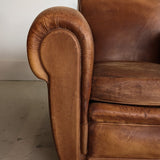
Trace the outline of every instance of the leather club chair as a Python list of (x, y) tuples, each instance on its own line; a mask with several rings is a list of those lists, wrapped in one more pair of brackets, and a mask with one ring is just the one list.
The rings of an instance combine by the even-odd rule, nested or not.
[(37, 77), (46, 81), (48, 85), (51, 121), (57, 149), (60, 160), (132, 160), (149, 159), (156, 160), (160, 159), (160, 63), (160, 0), (79, 0), (79, 11), (65, 7), (56, 7), (45, 10), (36, 18), (31, 27), (28, 36), (28, 55), (30, 66)]

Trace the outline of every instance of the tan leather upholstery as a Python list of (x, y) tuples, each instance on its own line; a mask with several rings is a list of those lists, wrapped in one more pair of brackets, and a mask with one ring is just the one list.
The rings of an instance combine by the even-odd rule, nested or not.
[(29, 31), (27, 44), (28, 58), (32, 69), (38, 78), (45, 80), (48, 84), (50, 110), (53, 130), (58, 153), (61, 160), (79, 160), (81, 153), (86, 154), (87, 150), (88, 130), (88, 107), (90, 95), (94, 53), (94, 48), (92, 34), (88, 23), (80, 12), (70, 8), (64, 7), (54, 7), (46, 10), (39, 14), (33, 23)]
[[(80, 152), (79, 148), (80, 146), (80, 94), (75, 95), (75, 90), (78, 94), (80, 91), (80, 46), (78, 40), (75, 35), (71, 32), (67, 30), (62, 29), (58, 29), (51, 32), (42, 40), (40, 48), (40, 55), (42, 63), (49, 77), (49, 83), (50, 107), (52, 126), (54, 133), (55, 141), (60, 158), (63, 159), (69, 160), (69, 157), (76, 160), (79, 160)], [(74, 109), (70, 113), (70, 106), (74, 105)], [(70, 143), (70, 147), (65, 147)], [(64, 63), (67, 62), (72, 61), (72, 63)], [(69, 113), (70, 118), (67, 117)], [(64, 41), (66, 43), (60, 43)], [(75, 123), (72, 123), (73, 119)], [(68, 114), (63, 114), (67, 112)], [(70, 74), (67, 72), (70, 71)], [(72, 77), (74, 74), (74, 78)], [(64, 80), (65, 77), (65, 82)], [(66, 127), (63, 126), (68, 126)]]
[(147, 125), (131, 124), (127, 124), (105, 123), (90, 123), (89, 128), (89, 151), (88, 153), (90, 157), (98, 158), (102, 157), (103, 158), (111, 158), (109, 157), (116, 158), (145, 158), (143, 159), (150, 158), (160, 158), (160, 125)]
[[(55, 7), (47, 9), (37, 16), (30, 29), (27, 44), (28, 58), (32, 69), (36, 76), (44, 80), (48, 83), (50, 111), (53, 130), (57, 149), (60, 160), (119, 160), (152, 159), (156, 160), (160, 159), (160, 74), (160, 0), (79, 0), (79, 7), (81, 12), (67, 7)], [(94, 62), (94, 50), (95, 52), (95, 65)], [(94, 74), (92, 77), (93, 67), (94, 69)]]
[[(137, 159), (129, 158), (100, 158), (88, 157), (88, 159), (86, 160), (143, 160), (141, 159), (139, 159), (135, 158)], [(144, 160), (160, 160), (158, 159), (154, 159), (156, 158), (152, 159), (154, 158), (150, 159), (143, 159)]]
[(95, 43), (95, 62), (114, 61), (141, 61), (160, 62), (160, 54), (159, 56), (160, 48), (159, 44), (160, 38), (160, 19), (159, 21), (160, 13), (160, 0), (80, 0), (80, 10), (87, 20), (92, 30)]
[(89, 109), (90, 107), (89, 114), (90, 121), (89, 130), (89, 155), (91, 160), (99, 160), (98, 157), (102, 157), (106, 160), (108, 160), (107, 157), (118, 158), (127, 158), (131, 159), (136, 158), (136, 159), (141, 158), (151, 158), (155, 159), (160, 157), (160, 140), (159, 136), (160, 130), (160, 108), (156, 107), (147, 107), (134, 106), (120, 105), (105, 103), (91, 103)]
[(94, 72), (92, 85), (91, 100), (107, 102), (118, 103), (126, 104), (143, 105), (160, 105), (160, 64), (149, 63), (145, 62), (146, 63), (138, 62), (104, 62), (102, 63), (98, 63), (94, 65)]
[(156, 107), (142, 107), (134, 106), (120, 105), (104, 103), (91, 103), (89, 109), (90, 107), (89, 115), (90, 119), (89, 132), (89, 156), (96, 158), (101, 157), (106, 158), (104, 157), (121, 158), (151, 158), (155, 159), (160, 157), (160, 135), (159, 137), (160, 131), (160, 108)]
[(89, 109), (89, 118), (91, 122), (100, 123), (118, 123), (122, 124), (126, 123), (127, 124), (131, 124), (156, 125), (160, 125), (160, 108), (158, 107), (145, 106), (145, 107), (140, 106), (136, 106), (122, 105), (116, 104), (102, 103), (99, 102), (95, 103), (91, 103)]

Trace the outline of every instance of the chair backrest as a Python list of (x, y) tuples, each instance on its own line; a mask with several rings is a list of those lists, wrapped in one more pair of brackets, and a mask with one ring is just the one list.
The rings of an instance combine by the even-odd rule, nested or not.
[(92, 30), (95, 44), (95, 62), (114, 61), (146, 61), (158, 63), (160, 62), (160, 0), (79, 0), (79, 8), (81, 12), (87, 20)]

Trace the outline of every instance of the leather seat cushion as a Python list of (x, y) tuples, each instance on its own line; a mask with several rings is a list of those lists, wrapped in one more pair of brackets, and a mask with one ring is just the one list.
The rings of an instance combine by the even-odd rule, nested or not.
[(160, 108), (158, 107), (149, 106), (145, 107), (139, 106), (134, 106), (114, 104), (104, 103), (97, 103), (93, 102), (95, 103), (90, 103), (89, 108), (89, 119), (91, 122), (98, 123), (114, 123), (129, 124), (133, 124), (152, 125), (160, 125)]
[(123, 158), (132, 159), (159, 159), (160, 157), (160, 135), (159, 137), (160, 131), (160, 108), (156, 107), (151, 107), (133, 106), (123, 105), (104, 103), (91, 103), (89, 107), (89, 139), (88, 144), (89, 146), (88, 153), (90, 157), (98, 158), (100, 157), (106, 158), (110, 157), (119, 159), (119, 157)]
[(103, 158), (107, 158), (111, 157), (115, 160), (119, 160), (119, 158), (134, 159), (141, 159), (145, 160), (150, 159), (160, 159), (160, 135), (159, 137), (160, 129), (160, 125), (147, 125), (131, 124), (127, 124), (105, 123), (89, 123), (89, 127), (88, 131), (89, 136), (88, 145), (88, 156), (90, 157), (99, 158), (99, 157)]
[(91, 100), (103, 102), (108, 102), (124, 104), (141, 105), (149, 105), (156, 106), (160, 105), (160, 64), (145, 62), (104, 62), (102, 63), (98, 63), (94, 64), (93, 78), (92, 85)]

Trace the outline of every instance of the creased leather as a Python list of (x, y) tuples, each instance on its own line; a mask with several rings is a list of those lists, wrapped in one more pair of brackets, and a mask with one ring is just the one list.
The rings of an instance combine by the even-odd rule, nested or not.
[(96, 123), (90, 123), (89, 126), (89, 149), (88, 153), (90, 157), (97, 158), (129, 158), (134, 159), (138, 158), (147, 159), (147, 158), (158, 159), (160, 158), (160, 125), (146, 125), (128, 124)]
[(160, 49), (159, 45), (160, 39), (160, 19), (159, 21), (160, 13), (160, 0), (80, 0), (80, 10), (89, 23), (92, 30), (95, 43), (95, 62), (116, 61), (141, 61), (160, 62), (160, 53), (159, 55)]
[[(87, 117), (88, 109), (88, 105), (90, 96), (91, 84), (93, 66), (94, 52), (94, 47), (92, 35), (90, 28), (87, 22), (83, 16), (80, 12), (70, 8), (64, 7), (54, 7), (46, 10), (39, 14), (33, 23), (30, 29), (28, 36), (27, 45), (28, 57), (32, 70), (36, 75), (37, 77), (46, 80), (48, 83), (48, 76), (44, 69), (39, 57), (39, 50), (41, 43), (45, 36), (46, 36), (52, 31), (55, 29), (60, 28), (66, 29), (70, 31), (75, 34), (79, 41), (81, 49), (82, 64), (81, 91), (81, 108), (82, 116), (81, 121), (82, 125), (87, 124), (88, 122)], [(83, 136), (83, 130), (82, 132), (82, 138)], [(85, 139), (87, 140), (87, 136)], [(82, 151), (85, 152), (87, 151)]]
[(92, 85), (91, 100), (99, 101), (104, 102), (108, 102), (124, 104), (141, 105), (146, 105), (159, 106), (160, 104), (160, 64), (151, 63), (145, 62), (102, 62), (94, 64), (94, 71)]
[(89, 107), (89, 120), (98, 123), (112, 123), (131, 124), (137, 124), (160, 125), (160, 108), (158, 107), (144, 106), (146, 107), (138, 106), (132, 106), (119, 104), (99, 103), (92, 102)]

